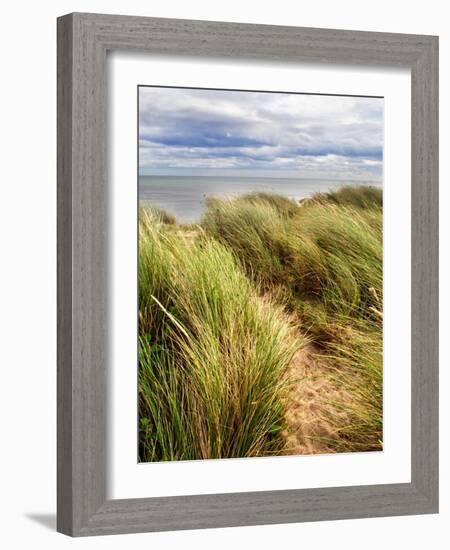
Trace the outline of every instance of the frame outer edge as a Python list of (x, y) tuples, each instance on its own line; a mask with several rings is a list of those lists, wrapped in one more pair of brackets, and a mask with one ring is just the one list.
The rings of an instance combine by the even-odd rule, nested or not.
[(106, 181), (105, 143), (105, 51), (87, 20), (74, 13), (58, 18), (58, 287), (58, 458), (58, 479), (57, 530), (72, 536), (78, 536), (106, 499), (106, 409), (105, 396), (108, 348), (106, 318), (107, 320), (108, 197)]
[(427, 498), (415, 489), (411, 483), (399, 484), (276, 491), (167, 497), (144, 499), (114, 500), (107, 502), (94, 516), (87, 527), (81, 531), (80, 535), (84, 536), (120, 533), (153, 532), (175, 530), (233, 527), (249, 525), (284, 524), (290, 523), (322, 521), (429, 513)]
[(74, 93), (73, 98), (73, 154), (76, 161), (72, 168), (72, 216), (73, 308), (72, 315), (73, 365), (72, 369), (73, 428), (73, 473), (77, 491), (73, 496), (74, 520), (73, 534), (79, 535), (106, 500), (107, 476), (106, 464), (107, 438), (106, 396), (108, 365), (108, 268), (109, 247), (108, 234), (109, 196), (107, 182), (106, 147), (106, 51), (89, 19), (73, 14), (74, 45), (73, 62)]
[[(58, 440), (58, 531), (74, 536), (323, 520), (389, 515), (422, 514), (437, 511), (437, 293), (437, 41), (436, 37), (363, 32), (190, 21), (76, 13), (58, 18)], [(243, 54), (271, 59), (287, 57), (337, 63), (345, 59), (358, 63), (412, 66), (413, 139), (412, 143), (413, 215), (419, 218), (413, 226), (413, 242), (417, 248), (412, 267), (413, 297), (420, 299), (412, 313), (412, 350), (417, 359), (413, 364), (412, 404), (414, 408), (412, 422), (412, 484), (348, 487), (263, 493), (243, 493), (150, 499), (106, 501), (106, 404), (105, 395), (108, 356), (107, 325), (108, 196), (105, 145), (106, 109), (106, 50), (112, 48), (136, 48), (148, 51), (180, 54), (192, 47), (192, 54), (240, 55), (236, 40), (248, 27), (249, 35), (243, 43)], [(263, 36), (275, 39), (272, 52)], [(358, 47), (359, 39), (364, 43), (364, 52)], [(202, 32), (208, 33), (207, 40), (202, 40)], [(277, 47), (276, 36), (284, 43)]]
[(331, 62), (337, 64), (362, 64), (369, 63), (374, 66), (411, 66), (429, 42), (430, 37), (426, 35), (419, 35), (351, 30), (318, 28), (218, 21), (144, 17), (138, 16), (85, 13), (73, 13), (84, 25), (90, 25), (107, 49), (140, 50), (162, 55), (194, 55), (228, 57), (233, 56), (248, 59), (261, 59), (279, 62)]
[(70, 14), (57, 20), (57, 43), (58, 47), (57, 60), (57, 209), (58, 213), (57, 232), (57, 311), (58, 315), (57, 338), (57, 427), (58, 431), (57, 452), (57, 531), (67, 534), (72, 534), (73, 521), (72, 434), (72, 340), (72, 261), (71, 257), (72, 241), (72, 94), (73, 76), (72, 72), (73, 58), (73, 19)]
[(438, 132), (439, 127), (438, 108), (438, 37), (430, 37), (430, 42), (413, 67), (411, 72), (412, 94), (412, 151), (412, 262), (412, 314), (411, 318), (412, 354), (412, 441), (417, 443), (412, 445), (412, 481), (416, 488), (429, 499), (430, 512), (438, 512), (439, 490), (438, 486), (439, 468), (438, 350), (438, 310), (439, 306), (438, 289), (439, 246), (438, 239), (438, 159), (439, 155)]

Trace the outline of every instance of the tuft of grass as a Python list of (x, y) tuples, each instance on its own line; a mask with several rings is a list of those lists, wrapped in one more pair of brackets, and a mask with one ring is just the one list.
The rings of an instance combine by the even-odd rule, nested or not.
[[(382, 298), (382, 252), (381, 209), (367, 215), (366, 211), (354, 207), (340, 206), (332, 204), (314, 204), (304, 207), (292, 226), (291, 250), (289, 266), (292, 270), (291, 276), (300, 296), (320, 301), (330, 311), (360, 318), (373, 317), (371, 308), (379, 305), (370, 289), (376, 289), (378, 298)], [(380, 218), (379, 223), (375, 224), (373, 219), (374, 215)]]
[(331, 203), (342, 206), (352, 206), (365, 209), (375, 207), (382, 208), (383, 202), (383, 196), (381, 188), (373, 186), (344, 186), (335, 191), (324, 193), (319, 193), (313, 196), (312, 200), (324, 203)]
[(338, 452), (349, 452), (376, 451), (382, 449), (383, 427), (383, 379), (382, 356), (382, 334), (378, 329), (372, 331), (363, 326), (348, 325), (347, 335), (350, 340), (337, 339), (326, 346), (326, 357), (330, 370), (330, 376), (338, 387), (344, 387), (351, 397), (351, 401), (339, 404), (334, 403), (335, 407), (347, 415), (348, 419), (343, 425), (335, 418), (328, 419), (335, 427), (339, 436), (334, 439), (331, 446)]
[(211, 237), (203, 236), (187, 241), (175, 232), (167, 230), (156, 216), (141, 217), (139, 240), (139, 455), (140, 461), (154, 461), (256, 456), (281, 453), (284, 446), (283, 436), (287, 386), (284, 374), (299, 344), (292, 327), (280, 308), (271, 301), (259, 297), (253, 284), (245, 275), (233, 251)]
[(207, 211), (202, 223), (206, 232), (232, 250), (240, 260), (248, 273), (256, 282), (271, 286), (282, 286), (291, 298), (290, 305), (295, 307), (301, 300), (322, 302), (329, 309), (341, 313), (372, 316), (369, 309), (375, 305), (369, 288), (375, 288), (379, 297), (382, 297), (382, 258), (381, 209), (372, 209), (368, 212), (363, 209), (311, 202), (297, 208), (295, 215), (288, 219), (279, 213), (276, 208), (268, 204), (256, 204), (243, 198), (235, 201), (214, 199), (207, 202)]
[(283, 251), (283, 241), (288, 230), (288, 220), (280, 214), (274, 206), (267, 203), (259, 204), (242, 199), (232, 200), (208, 199), (207, 204), (207, 211), (202, 221), (202, 226), (208, 234), (232, 250), (242, 263), (252, 278), (258, 282), (271, 282), (284, 276), (284, 271), (282, 263)]
[(147, 204), (144, 206), (140, 206), (139, 211), (139, 219), (147, 218), (169, 225), (175, 225), (177, 222), (176, 218), (173, 214), (168, 212), (162, 208), (154, 205)]
[(232, 201), (235, 203), (247, 203), (258, 206), (259, 205), (265, 205), (273, 207), (281, 216), (292, 217), (298, 211), (298, 204), (293, 200), (283, 195), (259, 191), (252, 192), (242, 195)]

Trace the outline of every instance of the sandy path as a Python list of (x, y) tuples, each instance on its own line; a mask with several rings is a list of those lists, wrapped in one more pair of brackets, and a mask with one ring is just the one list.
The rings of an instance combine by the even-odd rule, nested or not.
[(290, 403), (286, 415), (288, 430), (284, 433), (286, 440), (289, 454), (315, 454), (335, 452), (326, 443), (331, 439), (339, 438), (336, 428), (331, 425), (327, 418), (331, 414), (333, 418), (339, 418), (339, 424), (345, 424), (346, 414), (337, 408), (333, 403), (341, 403), (351, 400), (351, 395), (347, 393), (329, 378), (327, 365), (320, 361), (319, 350), (314, 344), (309, 343), (296, 353), (288, 369), (288, 376), (293, 383), (290, 392)]

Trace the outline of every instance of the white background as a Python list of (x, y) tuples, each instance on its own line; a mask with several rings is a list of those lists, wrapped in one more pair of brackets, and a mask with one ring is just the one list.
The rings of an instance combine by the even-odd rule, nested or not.
[[(450, 455), (448, 345), (441, 353), (441, 514), (437, 516), (371, 519), (294, 525), (268, 526), (71, 540), (54, 532), (56, 447), (55, 426), (56, 296), (55, 292), (56, 266), (55, 238), (56, 234), (56, 16), (73, 11), (89, 11), (128, 14), (395, 32), (440, 34), (441, 132), (441, 281), (450, 280), (449, 233), (449, 164), (450, 30), (444, 2), (438, 0), (399, 2), (384, 0), (373, 2), (321, 0), (310, 4), (285, 0), (264, 4), (259, 0), (216, 2), (201, 0), (153, 2), (129, 0), (102, 2), (96, 0), (29, 2), (18, 1), (2, 6), (0, 116), (2, 173), (0, 203), (1, 268), (0, 273), (1, 356), (0, 413), (1, 429), (1, 543), (6, 548), (25, 548), (29, 546), (47, 548), (141, 548), (145, 545), (154, 548), (270, 548), (286, 546), (324, 548), (368, 549), (393, 548), (400, 543), (407, 548), (447, 548), (450, 515), (449, 474)], [(449, 285), (441, 284), (441, 335), (445, 338), (449, 331)]]
[[(112, 218), (110, 247), (112, 258), (109, 270), (113, 277), (109, 298), (111, 310), (110, 388), (108, 401), (109, 437), (108, 455), (112, 458), (109, 470), (109, 498), (129, 498), (287, 489), (410, 482), (410, 358), (407, 353), (411, 346), (410, 315), (410, 194), (411, 75), (409, 70), (370, 69), (358, 67), (330, 67), (302, 65), (259, 64), (218, 60), (178, 60), (118, 52), (111, 55), (108, 62), (109, 88), (108, 118), (110, 127), (108, 144)], [(384, 244), (384, 377), (384, 417), (383, 452), (312, 456), (270, 457), (251, 459), (192, 461), (136, 464), (137, 432), (135, 426), (137, 410), (136, 371), (128, 366), (137, 364), (136, 334), (137, 288), (136, 204), (137, 198), (136, 174), (137, 104), (137, 83), (178, 85), (218, 88), (272, 90), (384, 96), (384, 109), (383, 186), (384, 233), (388, 236)]]

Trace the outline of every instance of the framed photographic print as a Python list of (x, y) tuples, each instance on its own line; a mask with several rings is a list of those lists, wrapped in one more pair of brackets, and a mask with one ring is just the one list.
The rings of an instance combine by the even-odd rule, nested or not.
[(58, 19), (58, 531), (74, 536), (293, 522), (438, 512), (437, 322), (438, 44), (437, 37), (71, 13)]

